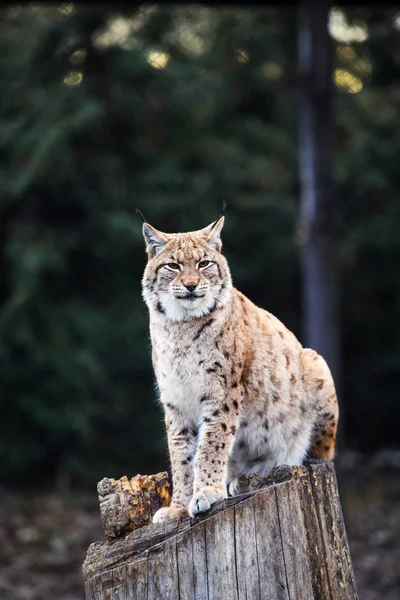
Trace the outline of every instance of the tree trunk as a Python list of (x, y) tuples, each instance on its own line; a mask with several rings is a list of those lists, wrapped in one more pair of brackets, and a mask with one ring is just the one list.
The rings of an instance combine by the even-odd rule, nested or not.
[(331, 147), (332, 137), (332, 45), (327, 26), (330, 4), (329, 0), (304, 0), (299, 12), (299, 61), (300, 83), (299, 124), (299, 158), (301, 193), (301, 237), (302, 241), (304, 334), (306, 345), (314, 349), (325, 358), (334, 376), (336, 387), (340, 390), (340, 336), (339, 315), (338, 248), (336, 244), (338, 213), (333, 190)]
[(350, 556), (337, 489), (333, 464), (320, 461), (312, 461), (303, 467), (280, 467), (266, 480), (252, 475), (248, 493), (227, 499), (201, 518), (176, 520), (163, 525), (150, 525), (129, 533), (114, 541), (98, 542), (90, 546), (83, 568), (87, 600), (334, 600), (356, 600), (357, 596)]

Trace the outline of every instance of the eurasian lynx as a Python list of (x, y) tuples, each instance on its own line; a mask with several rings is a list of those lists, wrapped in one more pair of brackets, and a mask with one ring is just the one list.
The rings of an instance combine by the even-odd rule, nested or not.
[(142, 282), (144, 299), (149, 309), (153, 364), (165, 417), (173, 480), (173, 496), (171, 506), (159, 510), (154, 516), (153, 522), (160, 522), (187, 513), (193, 516), (206, 511), (217, 501), (237, 491), (240, 477), (255, 473), (264, 476), (274, 467), (282, 464), (300, 465), (306, 456), (327, 459), (333, 458), (338, 417), (338, 405), (332, 376), (324, 359), (311, 349), (304, 349), (292, 333), (273, 315), (258, 307), (233, 287), (227, 261), (221, 253), (221, 232), (225, 217), (203, 229), (188, 233), (168, 234), (158, 231), (145, 222), (143, 228), (148, 260)]

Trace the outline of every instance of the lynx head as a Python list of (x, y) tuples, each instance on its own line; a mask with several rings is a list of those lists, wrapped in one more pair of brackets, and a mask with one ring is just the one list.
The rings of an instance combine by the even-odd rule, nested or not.
[(161, 313), (169, 320), (180, 321), (203, 316), (221, 307), (228, 301), (232, 285), (230, 273), (226, 259), (221, 253), (222, 244), (220, 236), (225, 217), (221, 216), (218, 220), (202, 230), (187, 233), (167, 234), (157, 230), (144, 221), (143, 228), (148, 260), (142, 281), (143, 297), (148, 307)]

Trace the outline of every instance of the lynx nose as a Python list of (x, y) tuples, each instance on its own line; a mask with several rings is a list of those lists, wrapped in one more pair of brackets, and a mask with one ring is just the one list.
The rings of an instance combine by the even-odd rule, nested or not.
[(184, 284), (184, 286), (191, 292), (193, 292), (197, 286), (198, 285), (194, 282), (189, 282)]

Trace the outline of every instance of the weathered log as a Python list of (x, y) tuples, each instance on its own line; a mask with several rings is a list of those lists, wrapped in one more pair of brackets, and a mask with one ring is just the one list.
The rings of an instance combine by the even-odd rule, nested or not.
[(130, 479), (125, 476), (118, 480), (104, 478), (98, 484), (97, 489), (99, 498), (101, 518), (106, 535), (110, 540), (151, 523), (151, 518), (159, 508), (169, 505), (171, 500), (171, 488), (167, 471), (155, 475), (147, 476), (138, 475)]
[(333, 464), (322, 461), (312, 461), (301, 467), (281, 467), (265, 480), (253, 475), (250, 479), (247, 493), (224, 500), (201, 518), (176, 520), (165, 524), (145, 526), (113, 541), (97, 542), (90, 546), (83, 568), (87, 600), (315, 600), (357, 600), (357, 594)]

